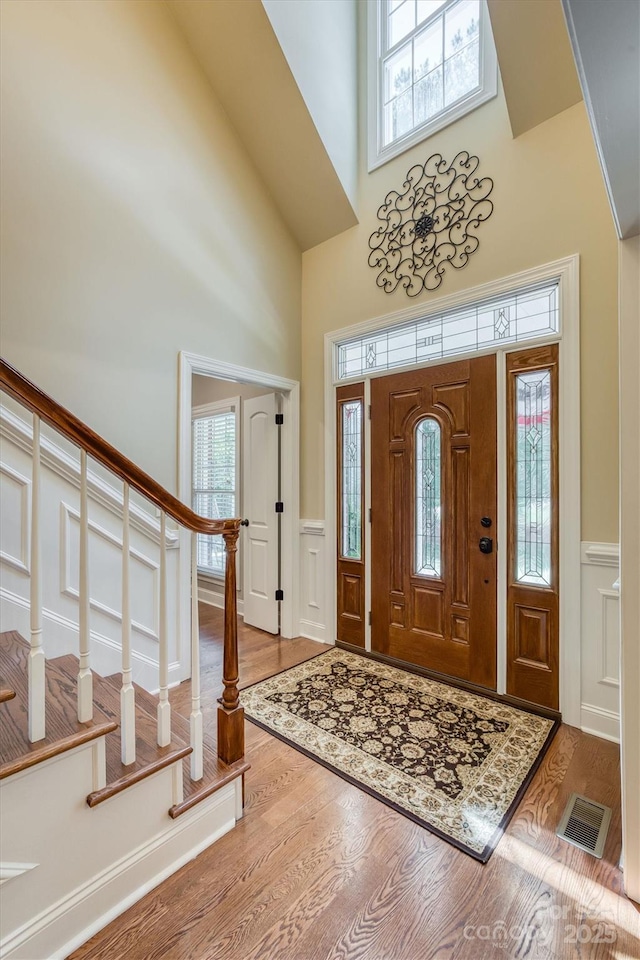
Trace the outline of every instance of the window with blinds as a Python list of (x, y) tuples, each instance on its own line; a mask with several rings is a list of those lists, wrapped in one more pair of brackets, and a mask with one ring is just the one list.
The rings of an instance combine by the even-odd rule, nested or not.
[[(238, 451), (237, 406), (231, 406), (227, 403), (224, 407), (206, 414), (193, 417), (193, 484), (192, 497), (193, 509), (200, 515), (213, 519), (222, 519), (236, 516), (238, 465)], [(222, 536), (211, 536), (198, 534), (197, 559), (198, 568), (214, 575), (224, 575), (225, 567), (224, 542)]]

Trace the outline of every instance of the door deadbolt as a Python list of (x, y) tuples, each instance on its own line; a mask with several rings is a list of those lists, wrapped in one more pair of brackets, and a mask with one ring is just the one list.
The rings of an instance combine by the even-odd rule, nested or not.
[(479, 541), (479, 548), (482, 553), (487, 554), (491, 554), (493, 551), (493, 540), (488, 537), (482, 537)]
[(485, 517), (482, 517), (480, 522), (483, 527), (486, 528), (490, 528), (492, 524), (492, 519), (489, 517), (483, 516)]

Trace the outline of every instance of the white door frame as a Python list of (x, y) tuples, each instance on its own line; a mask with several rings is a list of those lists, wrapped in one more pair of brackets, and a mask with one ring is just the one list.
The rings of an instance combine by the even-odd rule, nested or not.
[[(335, 398), (336, 386), (352, 382), (365, 381), (365, 402), (369, 404), (370, 378), (415, 369), (415, 364), (337, 381), (334, 366), (336, 344), (344, 340), (483, 300), (502, 295), (545, 281), (559, 280), (560, 334), (500, 346), (493, 345), (485, 351), (462, 353), (436, 362), (446, 363), (490, 353), (497, 354), (498, 423), (498, 530), (506, 530), (507, 502), (506, 477), (506, 352), (555, 342), (559, 342), (559, 392), (560, 398), (559, 453), (560, 494), (559, 501), (560, 605), (559, 632), (560, 654), (560, 708), (565, 722), (579, 727), (581, 722), (581, 619), (580, 394), (580, 341), (579, 258), (578, 254), (441, 298), (325, 334), (325, 516), (328, 545), (337, 542), (336, 465), (336, 431)], [(506, 693), (506, 615), (507, 550), (498, 551), (497, 692)], [(337, 607), (335, 550), (328, 550), (326, 565), (328, 642), (335, 642)], [(371, 589), (370, 527), (365, 524), (365, 596), (370, 605)], [(370, 468), (370, 426), (365, 417), (365, 472)], [(370, 507), (371, 483), (368, 474), (365, 478), (365, 518)], [(366, 627), (366, 647), (370, 650), (370, 628)]]
[[(281, 636), (288, 639), (299, 636), (299, 451), (300, 387), (298, 382), (267, 373), (187, 352), (179, 352), (178, 388), (178, 497), (185, 504), (191, 504), (192, 446), (192, 378), (193, 374), (215, 377), (236, 382), (268, 387), (282, 394), (284, 421), (282, 428), (282, 498), (285, 505), (281, 524), (281, 581), (285, 599), (281, 603)], [(180, 528), (180, 632), (179, 655), (183, 679), (190, 676), (190, 584), (191, 566), (190, 533)]]

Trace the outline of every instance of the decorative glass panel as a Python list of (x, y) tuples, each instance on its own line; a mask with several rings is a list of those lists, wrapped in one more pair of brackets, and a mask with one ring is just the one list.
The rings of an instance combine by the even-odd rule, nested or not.
[(362, 425), (363, 401), (358, 399), (342, 403), (342, 488), (341, 553), (344, 558), (357, 560), (361, 560), (362, 500)]
[(544, 586), (551, 586), (552, 471), (551, 454), (551, 375), (549, 370), (522, 373), (516, 377), (516, 567), (516, 578), (518, 582)]
[(439, 578), (441, 574), (441, 428), (437, 421), (431, 418), (427, 418), (419, 422), (416, 431), (416, 495), (415, 566), (416, 574)]
[(491, 346), (522, 342), (559, 332), (558, 283), (554, 282), (543, 286), (529, 289), (488, 301), (381, 330), (342, 343), (337, 346), (337, 371), (339, 380), (362, 376), (368, 372), (421, 364), (426, 361), (484, 350)]
[[(193, 421), (193, 509), (197, 514), (213, 519), (234, 518), (236, 510), (236, 412), (225, 412), (211, 416), (198, 418)], [(222, 576), (225, 569), (225, 550), (222, 536), (197, 535), (197, 565)]]

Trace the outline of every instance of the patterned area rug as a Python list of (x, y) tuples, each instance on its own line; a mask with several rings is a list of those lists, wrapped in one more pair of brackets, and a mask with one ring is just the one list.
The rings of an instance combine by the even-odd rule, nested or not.
[(483, 863), (488, 860), (553, 737), (558, 722), (335, 648), (242, 692), (242, 702), (249, 719)]

